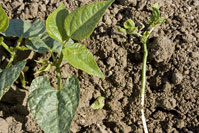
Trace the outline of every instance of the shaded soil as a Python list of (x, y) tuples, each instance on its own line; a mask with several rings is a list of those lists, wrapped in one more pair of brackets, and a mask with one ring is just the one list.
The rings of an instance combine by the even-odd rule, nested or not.
[[(73, 74), (77, 75), (81, 85), (81, 93), (79, 106), (71, 127), (71, 132), (76, 133), (80, 133), (84, 132), (91, 133), (130, 133), (143, 133), (140, 109), (140, 99), (139, 94), (141, 83), (141, 69), (143, 49), (138, 38), (132, 35), (126, 35), (117, 32), (116, 27), (122, 26), (124, 21), (130, 18), (134, 20), (139, 27), (143, 31), (148, 28), (147, 18), (151, 13), (151, 5), (156, 2), (153, 0), (144, 1), (134, 0), (118, 0), (109, 8), (92, 35), (81, 43), (86, 45), (94, 55), (100, 68), (106, 76), (104, 80), (87, 74), (74, 68), (70, 65), (66, 63), (62, 63), (62, 71), (63, 81), (69, 75)], [(157, 0), (160, 4), (161, 15), (166, 18), (166, 22), (155, 29), (148, 43), (149, 52), (149, 56), (147, 64), (147, 84), (145, 104), (145, 109), (148, 128), (150, 133), (160, 133), (164, 132), (169, 133), (176, 133), (180, 132), (187, 133), (199, 133), (199, 34), (199, 0)], [(31, 133), (41, 133), (42, 131), (39, 126), (35, 123), (28, 111), (27, 105), (28, 87), (23, 89), (17, 81), (0, 102), (0, 132), (5, 133), (20, 133), (24, 132)], [(36, 0), (2, 0), (0, 2), (10, 18), (18, 18), (32, 21), (37, 18), (45, 20), (49, 14), (58, 7), (60, 0), (48, 0), (44, 1)], [(77, 0), (65, 0), (64, 4), (71, 12), (74, 8), (93, 2), (90, 0), (85, 0), (81, 1)], [(101, 95), (105, 97), (105, 105), (103, 109), (99, 110), (92, 110), (90, 106), (94, 99)], [(32, 69), (26, 73), (28, 80), (28, 86), (34, 77), (32, 73), (36, 71), (40, 66), (29, 60), (27, 65)], [(53, 69), (49, 72), (41, 73), (50, 78), (52, 84), (56, 84), (55, 73)], [(35, 54), (32, 58), (36, 59), (49, 58), (48, 54), (43, 56)], [(1, 47), (2, 54), (7, 54)]]

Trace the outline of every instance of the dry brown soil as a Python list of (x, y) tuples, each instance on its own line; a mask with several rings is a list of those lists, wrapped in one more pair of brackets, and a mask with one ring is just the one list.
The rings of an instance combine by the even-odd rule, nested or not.
[[(140, 99), (139, 95), (141, 83), (141, 69), (143, 49), (139, 39), (135, 36), (122, 34), (117, 32), (116, 27), (122, 25), (124, 21), (130, 18), (133, 19), (142, 31), (148, 28), (147, 18), (151, 13), (151, 5), (155, 3), (155, 0), (119, 0), (113, 3), (100, 22), (92, 35), (81, 43), (86, 45), (95, 56), (99, 66), (106, 76), (104, 80), (87, 74), (74, 68), (65, 62), (62, 65), (62, 71), (63, 81), (68, 75), (73, 74), (77, 75), (81, 85), (81, 96), (80, 103), (71, 127), (71, 133), (142, 133), (143, 129), (140, 112)], [(199, 34), (199, 0), (157, 0), (160, 4), (161, 15), (166, 18), (166, 22), (160, 26), (156, 28), (148, 42), (149, 54), (147, 65), (147, 84), (145, 104), (146, 117), (148, 128), (150, 133), (199, 133)], [(27, 104), (28, 88), (23, 88), (17, 81), (11, 89), (3, 98), (0, 102), (0, 133), (41, 133), (42, 131), (39, 126), (35, 123), (28, 111)], [(37, 18), (45, 20), (49, 14), (59, 6), (60, 0), (1, 0), (0, 2), (10, 18), (18, 18), (32, 21)], [(68, 10), (71, 11), (78, 7), (92, 2), (97, 0), (65, 0), (64, 3)], [(105, 97), (105, 105), (103, 109), (99, 110), (92, 110), (90, 106), (94, 99), (101, 95)], [(40, 67), (33, 62), (29, 60), (27, 65), (32, 69), (26, 73), (29, 86), (34, 77), (33, 73)], [(52, 69), (51, 72), (41, 73), (50, 78), (53, 85), (56, 81), (54, 72)], [(33, 59), (49, 58), (49, 54), (43, 55), (34, 54)], [(8, 55), (1, 47), (1, 54)], [(12, 44), (16, 43), (15, 40), (7, 40)]]

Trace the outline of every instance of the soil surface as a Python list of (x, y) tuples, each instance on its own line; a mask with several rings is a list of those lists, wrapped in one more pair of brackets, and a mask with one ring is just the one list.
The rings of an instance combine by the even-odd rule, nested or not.
[[(166, 22), (155, 29), (148, 42), (149, 55), (147, 65), (147, 84), (145, 102), (145, 109), (148, 129), (150, 133), (199, 133), (199, 34), (199, 0), (133, 0), (118, 0), (113, 3), (104, 16), (91, 36), (82, 42), (93, 53), (102, 72), (107, 76), (104, 80), (87, 74), (74, 68), (65, 62), (62, 63), (62, 75), (64, 80), (71, 74), (77, 75), (80, 81), (81, 89), (80, 103), (71, 127), (71, 133), (142, 133), (143, 129), (140, 110), (140, 100), (141, 72), (143, 49), (139, 39), (132, 35), (121, 34), (116, 30), (118, 26), (122, 26), (124, 21), (130, 18), (134, 20), (139, 29), (143, 31), (150, 27), (147, 23), (147, 18), (152, 12), (151, 6), (157, 1), (160, 5), (161, 16), (166, 17)], [(21, 87), (20, 83), (16, 82), (0, 102), (0, 133), (41, 133), (43, 132), (30, 115), (27, 106), (28, 87), (26, 88)], [(47, 16), (59, 6), (61, 0), (1, 0), (0, 3), (6, 11), (10, 19), (17, 18), (32, 21), (38, 18), (46, 20)], [(65, 0), (63, 3), (70, 12), (76, 8), (97, 0)], [(28, 61), (28, 65), (31, 69), (26, 73), (29, 86), (34, 77), (33, 73), (41, 67), (32, 61)], [(105, 96), (105, 106), (99, 110), (94, 110), (89, 107), (98, 96)], [(50, 78), (52, 84), (56, 84), (55, 73), (53, 69), (50, 72), (40, 73)], [(33, 53), (31, 58), (38, 60), (44, 58), (49, 60), (49, 54), (41, 55)], [(0, 47), (1, 55), (6, 56), (9, 55)], [(16, 40), (7, 40), (12, 44), (16, 43)]]

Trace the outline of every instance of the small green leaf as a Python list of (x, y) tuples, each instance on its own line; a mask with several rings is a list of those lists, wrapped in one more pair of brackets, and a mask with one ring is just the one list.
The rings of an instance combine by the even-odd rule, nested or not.
[(45, 27), (44, 23), (40, 20), (38, 19), (36, 20), (32, 23), (30, 23), (30, 22), (17, 19), (11, 19), (10, 22), (8, 29), (5, 31), (5, 35), (9, 37), (19, 37), (23, 36), (23, 38), (34, 37), (32, 36), (37, 36), (45, 31)]
[(152, 9), (156, 9), (159, 10), (159, 5), (157, 1), (152, 7)]
[(60, 42), (53, 39), (49, 36), (47, 32), (43, 32), (45, 33), (38, 35), (40, 36), (34, 37), (33, 37), (26, 39), (25, 43), (27, 48), (29, 48), (29, 49), (39, 53), (44, 53), (49, 51), (50, 50), (55, 51), (53, 52), (57, 52), (61, 51), (62, 47), (62, 44)]
[(165, 18), (161, 18), (160, 15), (159, 7), (158, 3), (155, 3), (152, 7), (153, 11), (152, 14), (148, 20), (149, 24), (151, 24), (154, 28), (155, 26), (155, 25), (163, 23), (165, 20)]
[(2, 69), (0, 69), (0, 74), (2, 71)]
[(5, 32), (8, 27), (9, 23), (9, 19), (6, 13), (0, 4), (0, 32)]
[(102, 73), (97, 65), (97, 64), (93, 56), (85, 46), (79, 43), (74, 43), (70, 45), (67, 45), (62, 51), (63, 54), (65, 59), (72, 65), (75, 67), (80, 69), (88, 73), (89, 74), (94, 75), (99, 77), (104, 78), (104, 77), (103, 73)]
[(37, 123), (38, 123), (45, 133), (69, 133), (70, 126), (76, 110), (78, 106), (79, 102), (80, 89), (79, 84), (79, 83), (76, 77), (72, 76), (70, 76), (67, 80), (64, 86), (61, 90), (57, 90), (52, 87), (51, 86), (49, 80), (45, 77), (39, 77), (33, 80), (30, 87), (29, 91), (28, 104), (31, 113)]
[(44, 71), (49, 71), (52, 65), (53, 64), (48, 64), (46, 65), (41, 67), (38, 71), (34, 73), (34, 75), (38, 75), (40, 73)]
[(158, 19), (157, 23), (160, 24), (165, 22), (165, 18), (162, 17)]
[(35, 62), (40, 63), (46, 65), (50, 63), (46, 60), (38, 60), (40, 61), (35, 60)]
[(102, 109), (104, 106), (104, 98), (105, 97), (101, 96), (100, 97), (99, 96), (91, 106), (92, 109)]
[(127, 29), (134, 29), (135, 28), (135, 24), (133, 20), (129, 19), (128, 20), (124, 22), (124, 28)]
[(117, 30), (120, 32), (126, 33), (127, 32), (126, 29), (125, 29), (121, 27), (117, 27)]
[(0, 74), (0, 100), (4, 94), (8, 91), (10, 87), (19, 76), (21, 71), (22, 71), (25, 66), (26, 62), (27, 61), (23, 61), (19, 62), (15, 65), (5, 70), (3, 70)]
[(106, 10), (114, 1), (115, 0), (109, 0), (107, 1), (99, 2), (95, 2), (91, 4), (83, 6), (75, 10), (66, 17), (65, 22), (65, 29), (67, 33), (67, 36), (75, 40), (82, 40), (90, 36), (94, 30), (94, 29), (102, 16), (103, 16)]
[(46, 28), (49, 35), (49, 36), (58, 41), (62, 42), (67, 39), (66, 31), (64, 29), (64, 21), (68, 14), (68, 12), (65, 7), (63, 3), (61, 3), (59, 7), (52, 13), (49, 15), (46, 21)]

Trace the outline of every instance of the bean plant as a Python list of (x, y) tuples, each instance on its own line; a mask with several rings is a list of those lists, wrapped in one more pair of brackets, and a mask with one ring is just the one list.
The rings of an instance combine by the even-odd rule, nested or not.
[(150, 35), (154, 29), (157, 25), (162, 23), (166, 20), (164, 19), (166, 18), (160, 17), (160, 13), (158, 3), (156, 3), (152, 6), (153, 12), (152, 10), (152, 14), (148, 20), (148, 24), (149, 23), (151, 27), (149, 31), (145, 31), (142, 35), (138, 30), (138, 27), (136, 27), (134, 21), (130, 19), (124, 22), (124, 28), (120, 27), (118, 27), (118, 31), (123, 32), (128, 34), (132, 34), (135, 35), (140, 38), (142, 45), (143, 43), (143, 48), (144, 52), (142, 66), (142, 75), (141, 88), (140, 93), (141, 99), (141, 103), (142, 109), (141, 107), (142, 121), (145, 133), (149, 133), (148, 132), (147, 126), (144, 113), (144, 98), (146, 82), (146, 75), (147, 59), (148, 53), (147, 46), (147, 42), (150, 36)]
[[(52, 87), (47, 77), (41, 76), (35, 78), (32, 82), (29, 89), (28, 104), (30, 112), (35, 120), (40, 126), (45, 133), (68, 133), (70, 128), (71, 123), (79, 103), (80, 87), (78, 79), (73, 75), (68, 77), (65, 83), (62, 79), (61, 72), (61, 64), (63, 59), (73, 66), (84, 71), (89, 74), (103, 78), (105, 77), (99, 68), (93, 56), (85, 46), (78, 42), (90, 36), (106, 10), (115, 0), (109, 0), (107, 1), (95, 2), (78, 8), (70, 13), (68, 12), (63, 3), (52, 13), (48, 17), (45, 24), (40, 20), (36, 20), (32, 23), (23, 20), (15, 19), (9, 20), (5, 12), (1, 6), (0, 9), (0, 32), (3, 36), (0, 37), (0, 45), (2, 46), (10, 53), (11, 57), (5, 69), (0, 71), (0, 98), (8, 91), (10, 87), (24, 69), (26, 61), (16, 61), (16, 54), (17, 50), (31, 50), (43, 54), (49, 52), (53, 60), (51, 63), (49, 60), (40, 60), (35, 62), (43, 64), (43, 66), (34, 74), (37, 75), (44, 71), (49, 71), (52, 66), (56, 66), (57, 88)], [(3, 37), (15, 37), (19, 38), (16, 46), (10, 47), (4, 43)], [(23, 40), (25, 40), (25, 45), (21, 45)], [(24, 77), (23, 82), (25, 86)]]

